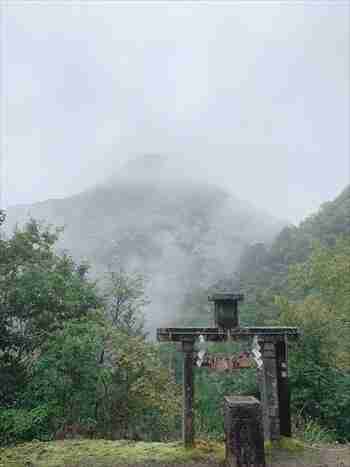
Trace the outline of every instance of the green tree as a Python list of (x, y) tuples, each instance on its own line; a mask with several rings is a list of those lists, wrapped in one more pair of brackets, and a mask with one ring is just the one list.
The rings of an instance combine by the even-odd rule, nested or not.
[(97, 402), (99, 398), (102, 374), (104, 370), (100, 364), (100, 357), (103, 346), (103, 332), (101, 324), (97, 320), (87, 319), (70, 320), (62, 324), (61, 328), (50, 334), (28, 371), (28, 383), (19, 392), (16, 406), (0, 411), (0, 438), (3, 442), (31, 440), (33, 438), (49, 439), (57, 435), (66, 436), (71, 430), (85, 435), (94, 431), (97, 423), (95, 415)]
[(343, 439), (350, 437), (350, 425), (347, 421), (350, 416), (350, 393), (343, 390), (349, 387), (350, 375), (350, 271), (350, 238), (338, 238), (333, 247), (315, 246), (310, 258), (304, 263), (293, 266), (290, 270), (288, 294), (275, 298), (280, 311), (279, 324), (299, 326), (303, 336), (293, 345), (290, 354), (291, 370), (291, 381), (293, 388), (293, 397), (295, 409), (307, 416), (317, 419), (325, 426), (336, 430), (337, 435)]
[(3, 442), (82, 435), (101, 436), (112, 438), (154, 439), (159, 440), (172, 436), (178, 425), (180, 406), (179, 390), (168, 370), (161, 362), (158, 347), (145, 341), (141, 336), (131, 336), (109, 325), (101, 314), (90, 318), (66, 321), (62, 327), (51, 334), (32, 365), (30, 373), (30, 381), (21, 392), (17, 406), (0, 411), (0, 438)]
[(126, 437), (158, 440), (174, 436), (174, 431), (178, 425), (180, 410), (180, 392), (172, 374), (167, 367), (162, 364), (158, 346), (148, 342), (141, 336), (131, 336), (123, 331), (112, 328), (107, 332), (105, 348), (104, 365), (111, 370), (105, 377), (104, 384), (104, 393), (99, 409), (102, 413), (107, 435), (114, 438)]
[(144, 277), (138, 273), (128, 273), (121, 267), (116, 271), (109, 271), (105, 287), (105, 302), (107, 315), (111, 320), (114, 326), (131, 336), (134, 335), (144, 335), (144, 316), (143, 311), (145, 306), (149, 303), (145, 295), (145, 284)]
[(5, 212), (2, 210), (0, 210), (0, 228), (1, 226), (5, 221), (6, 217), (6, 216)]
[(35, 220), (31, 220), (21, 229), (17, 228), (11, 237), (1, 236), (0, 241), (0, 370), (4, 376), (0, 389), (0, 404), (10, 405), (16, 402), (16, 394), (19, 388), (25, 384), (27, 370), (49, 336), (63, 325), (67, 320), (81, 318), (101, 305), (95, 286), (89, 282), (86, 275), (87, 269), (85, 265), (77, 265), (67, 254), (59, 255), (54, 250), (60, 231), (42, 227)]

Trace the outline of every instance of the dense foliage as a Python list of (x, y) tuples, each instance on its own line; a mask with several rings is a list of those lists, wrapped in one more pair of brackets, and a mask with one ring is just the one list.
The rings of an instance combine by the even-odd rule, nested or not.
[(59, 255), (54, 250), (59, 232), (44, 228), (32, 219), (22, 230), (18, 228), (9, 239), (2, 234), (0, 241), (0, 305), (0, 371), (1, 375), (0, 402), (0, 443), (9, 443), (23, 440), (61, 438), (79, 436), (103, 436), (113, 438), (123, 437), (149, 439), (160, 439), (173, 436), (178, 428), (179, 399), (178, 390), (167, 368), (162, 365), (157, 348), (145, 341), (140, 316), (143, 303), (142, 283), (138, 277), (133, 278), (122, 271), (111, 273), (110, 288), (102, 294), (88, 278), (88, 265), (77, 265), (67, 254)]
[[(127, 273), (121, 266), (110, 270), (101, 290), (89, 278), (89, 267), (85, 264), (77, 265), (69, 255), (55, 253), (59, 232), (41, 226), (32, 220), (21, 229), (17, 228), (11, 237), (0, 236), (0, 443), (8, 443), (23, 440), (86, 436), (161, 440), (179, 435), (182, 368), (181, 355), (173, 345), (153, 345), (146, 340), (143, 324), (143, 311), (147, 303), (144, 280), (141, 275)], [(294, 423), (315, 437), (327, 434), (327, 439), (350, 440), (350, 187), (336, 199), (324, 205), (319, 212), (302, 222), (299, 227), (285, 227), (270, 246), (260, 243), (247, 246), (241, 257), (239, 270), (228, 279), (218, 276), (213, 288), (239, 288), (246, 294), (246, 301), (241, 308), (241, 323), (261, 325), (291, 325), (300, 327), (302, 335), (289, 349), (290, 377)], [(222, 437), (222, 419), (221, 406), (224, 395), (238, 393), (257, 395), (255, 371), (246, 370), (225, 375), (198, 368), (196, 372), (195, 418), (198, 432), (207, 436)], [(184, 232), (183, 247), (192, 258), (191, 275), (197, 279), (185, 285), (183, 298), (178, 307), (181, 325), (210, 325), (210, 307), (207, 300), (209, 279), (206, 268), (215, 255), (211, 241), (197, 243)], [(211, 352), (238, 352), (238, 345), (215, 345), (210, 348)], [(0, 213), (0, 226), (5, 217)], [(215, 228), (209, 234), (215, 236)]]
[[(284, 228), (270, 246), (260, 243), (247, 246), (241, 257), (238, 274), (222, 285), (227, 288), (240, 289), (245, 295), (245, 301), (240, 307), (241, 324), (246, 325), (281, 325), (298, 326), (302, 334), (297, 343), (291, 343), (289, 353), (293, 419), (297, 428), (308, 430), (314, 438), (327, 434), (327, 439), (350, 440), (350, 434), (350, 234), (350, 186), (337, 199), (322, 206), (319, 212), (303, 221), (299, 227), (291, 226)], [(246, 370), (225, 376), (197, 369), (196, 395), (198, 428), (206, 433), (220, 435), (222, 431), (222, 418), (220, 410), (224, 395), (236, 393), (256, 394), (257, 387), (254, 375), (249, 375)], [(186, 313), (184, 323), (188, 325), (210, 325), (207, 298), (209, 290), (196, 288), (186, 298)], [(212, 352), (223, 351), (230, 352), (234, 349), (221, 349), (213, 345)]]
[(52, 232), (48, 229), (43, 229), (32, 219), (23, 230), (17, 229), (10, 238), (0, 238), (0, 355), (0, 371), (4, 378), (0, 388), (0, 405), (11, 406), (16, 403), (17, 388), (25, 383), (27, 374), (26, 370), (47, 340), (49, 336), (63, 325), (67, 320), (86, 317), (90, 311), (97, 308), (100, 302), (93, 284), (89, 283), (86, 278), (86, 265), (76, 265), (68, 255), (58, 256), (54, 251), (54, 245), (58, 237), (58, 231)]
[(304, 424), (312, 420), (333, 433), (334, 437), (341, 440), (350, 439), (350, 324), (350, 187), (347, 187), (337, 199), (322, 206), (319, 212), (308, 218), (297, 227), (292, 226), (283, 229), (270, 248), (260, 244), (247, 248), (241, 259), (240, 274), (241, 284), (246, 293), (248, 301), (241, 309), (249, 323), (295, 325), (301, 329), (302, 335), (297, 344), (292, 344), (289, 354), (293, 412), (296, 417), (296, 422)]
[(297, 227), (292, 225), (283, 229), (269, 248), (261, 243), (247, 246), (241, 257), (239, 268), (239, 272), (241, 287), (245, 293), (247, 299), (243, 308), (243, 314), (247, 314), (247, 320), (251, 323), (255, 322), (261, 324), (276, 316), (277, 308), (274, 303), (274, 296), (287, 289), (288, 283), (288, 271), (292, 265), (304, 262), (308, 259), (315, 245), (318, 244), (329, 247), (334, 245), (339, 236), (350, 236), (350, 185), (335, 200), (324, 204), (318, 212), (307, 218)]
[(317, 420), (324, 426), (333, 430), (339, 439), (350, 439), (350, 274), (350, 237), (336, 239), (335, 245), (331, 247), (316, 246), (305, 263), (298, 264), (291, 268), (289, 275), (289, 288), (285, 296), (275, 297), (280, 310), (278, 322), (298, 326), (303, 334), (298, 343), (292, 346), (290, 355), (294, 410), (306, 417)]

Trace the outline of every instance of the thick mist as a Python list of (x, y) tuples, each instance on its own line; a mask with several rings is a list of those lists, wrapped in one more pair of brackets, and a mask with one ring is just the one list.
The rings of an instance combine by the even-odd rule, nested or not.
[(31, 216), (44, 222), (65, 228), (58, 246), (59, 250), (68, 250), (77, 261), (88, 261), (91, 265), (91, 275), (103, 285), (105, 272), (122, 269), (130, 274), (142, 273), (146, 284), (146, 294), (151, 301), (146, 310), (146, 328), (152, 333), (157, 326), (174, 324), (186, 318), (187, 311), (186, 304), (190, 296), (203, 294), (220, 281), (232, 282), (242, 251), (252, 243), (261, 242), (270, 243), (283, 224), (233, 196), (227, 191), (205, 180), (195, 179), (187, 174), (185, 164), (183, 173), (176, 171), (172, 159), (157, 155), (146, 155), (131, 161), (104, 182), (75, 196), (59, 200), (51, 200), (29, 206), (25, 205), (9, 209), (7, 227), (9, 232), (17, 222), (21, 223)]
[(296, 222), (339, 193), (349, 180), (349, 3), (336, 2), (100, 2), (7, 2), (1, 5), (2, 21), (1, 155), (2, 159), (1, 193), (3, 206), (25, 204), (77, 194), (117, 173), (128, 160), (147, 153), (168, 155), (176, 168), (195, 178), (199, 172), (211, 182), (278, 218)]
[(232, 280), (242, 251), (251, 243), (270, 243), (285, 223), (299, 221), (339, 193), (349, 181), (349, 4), (345, 2), (196, 2), (141, 2), (15, 3), (2, 5), (1, 172), (1, 207), (8, 207), (8, 229), (31, 216), (66, 227), (58, 248), (69, 250), (76, 260), (89, 260), (94, 278), (120, 263), (128, 272), (139, 271), (147, 278), (147, 293), (151, 301), (147, 311), (148, 328), (171, 323), (185, 313), (194, 293), (198, 295), (217, 282)]

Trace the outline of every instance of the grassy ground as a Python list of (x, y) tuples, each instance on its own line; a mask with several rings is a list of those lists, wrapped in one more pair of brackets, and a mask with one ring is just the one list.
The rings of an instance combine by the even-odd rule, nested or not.
[[(0, 467), (117, 467), (132, 466), (155, 467), (165, 466), (180, 467), (190, 466), (195, 467), (222, 467), (224, 463), (224, 445), (219, 443), (199, 441), (194, 449), (185, 450), (180, 443), (150, 443), (123, 441), (91, 440), (64, 440), (66, 441), (42, 442), (33, 442), (9, 448), (0, 448)], [(295, 440), (283, 440), (279, 444), (266, 445), (267, 467), (350, 467), (350, 447), (314, 446), (306, 446)]]
[(40, 442), (28, 443), (10, 448), (0, 449), (0, 467), (110, 467), (132, 465), (182, 465), (189, 465), (194, 462), (213, 463), (222, 461), (224, 457), (224, 448), (222, 444), (218, 443), (198, 442), (194, 449), (184, 449), (181, 443), (150, 443), (123, 441), (91, 440), (64, 440), (44, 443)]

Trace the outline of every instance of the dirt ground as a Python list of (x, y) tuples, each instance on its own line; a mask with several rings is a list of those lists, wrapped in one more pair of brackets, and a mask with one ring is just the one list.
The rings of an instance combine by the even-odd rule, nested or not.
[(350, 445), (342, 446), (337, 447), (333, 446), (328, 447), (326, 446), (306, 446), (304, 450), (300, 453), (292, 454), (281, 451), (273, 452), (268, 460), (267, 467), (350, 467)]

